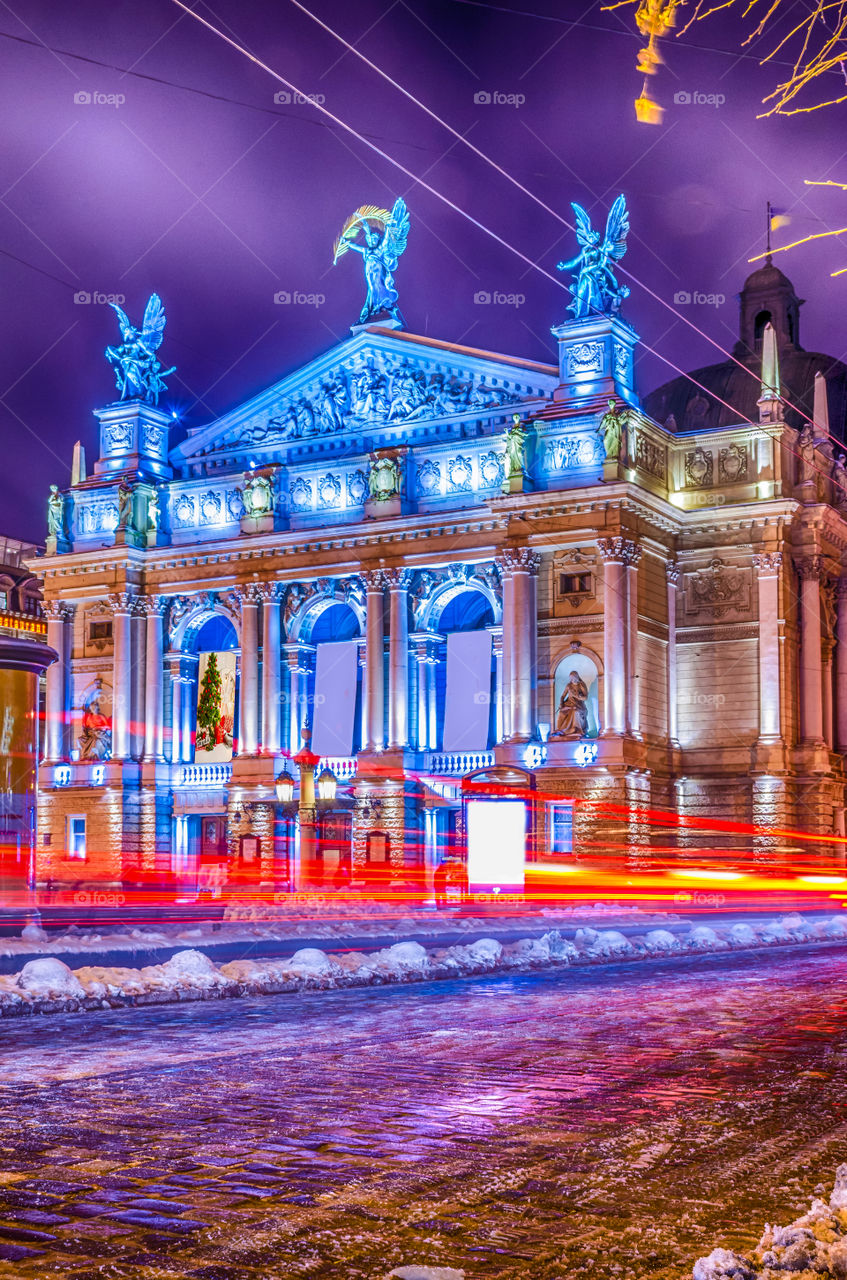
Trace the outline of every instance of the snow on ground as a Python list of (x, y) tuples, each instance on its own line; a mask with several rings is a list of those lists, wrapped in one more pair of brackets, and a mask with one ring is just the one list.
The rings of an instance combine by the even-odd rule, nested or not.
[[(578, 928), (573, 942), (554, 928), (539, 937), (528, 937), (503, 944), (492, 936), (433, 949), (407, 939), (370, 952), (344, 951), (332, 955), (314, 947), (302, 947), (289, 957), (231, 961), (219, 965), (197, 948), (182, 950), (163, 963), (140, 968), (85, 966), (74, 971), (55, 955), (29, 960), (18, 974), (0, 976), (0, 1015), (100, 1008), (225, 997), (461, 977), (496, 972), (629, 960), (845, 937), (843, 916), (813, 923), (796, 915), (755, 925), (731, 925), (721, 930), (697, 925), (682, 933), (659, 928), (626, 936), (616, 929)], [(711, 1273), (704, 1271), (696, 1280), (711, 1280)], [(847, 1223), (847, 1186), (844, 1182), (845, 1219)]]
[(72, 924), (61, 932), (48, 932), (37, 923), (26, 924), (19, 938), (0, 938), (0, 957), (33, 955), (151, 951), (184, 943), (194, 947), (227, 943), (295, 940), (299, 938), (337, 940), (349, 937), (406, 939), (411, 935), (427, 938), (453, 931), (457, 936), (482, 930), (495, 934), (523, 929), (529, 934), (557, 925), (572, 927), (584, 920), (607, 920), (609, 925), (677, 922), (679, 917), (672, 914), (655, 915), (625, 904), (605, 903), (564, 908), (548, 908), (531, 912), (501, 907), (496, 914), (458, 916), (431, 908), (398, 910), (397, 905), (323, 894), (282, 895), (284, 903), (228, 902), (221, 922), (211, 921), (194, 925), (162, 922), (154, 928), (101, 925), (84, 929)]
[(700, 1258), (693, 1267), (693, 1280), (784, 1280), (787, 1274), (794, 1280), (819, 1280), (826, 1277), (842, 1279), (847, 1276), (847, 1163), (837, 1167), (834, 1189), (828, 1204), (819, 1198), (813, 1200), (809, 1211), (787, 1227), (766, 1225), (763, 1235), (752, 1254), (743, 1256), (723, 1248), (716, 1248), (708, 1257)]

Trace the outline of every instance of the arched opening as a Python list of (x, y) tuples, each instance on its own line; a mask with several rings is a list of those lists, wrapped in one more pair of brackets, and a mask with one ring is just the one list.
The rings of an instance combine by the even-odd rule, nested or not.
[(236, 650), (238, 646), (238, 637), (232, 621), (222, 614), (215, 613), (198, 618), (197, 623), (186, 630), (182, 648), (197, 655), (191, 702), (193, 713), (194, 761), (202, 764), (227, 763), (232, 759), (235, 743), (237, 680)]
[(756, 316), (754, 322), (754, 340), (757, 351), (761, 349), (764, 331), (768, 324), (772, 322), (772, 313), (768, 310), (762, 310)]
[(551, 737), (571, 738), (576, 739), (597, 737), (600, 731), (598, 670), (593, 660), (586, 653), (572, 652), (564, 657), (557, 665), (554, 678), (554, 700)]
[(216, 651), (221, 652), (237, 649), (238, 641), (236, 632), (231, 620), (219, 613), (202, 619), (197, 627), (186, 632), (185, 647), (196, 653)]
[(361, 635), (361, 622), (354, 609), (346, 603), (329, 599), (318, 603), (301, 628), (300, 637), (314, 647), (314, 658), (307, 675), (303, 662), (299, 668), (299, 675), (292, 674), (292, 697), (297, 700), (291, 707), (291, 741), (295, 741), (307, 718), (312, 726), (311, 748), (319, 755), (326, 757), (348, 757), (358, 750), (361, 739), (361, 674), (358, 658), (358, 641)]
[(484, 592), (462, 584), (457, 584), (444, 593), (444, 602), (432, 611), (430, 626), (446, 639), (446, 644), (434, 669), (434, 689), (429, 692), (435, 698), (436, 715), (428, 717), (436, 728), (436, 740), (428, 742), (430, 747), (450, 752), (487, 750), (494, 738), (496, 708), (494, 694), (493, 644), (490, 630), (496, 619), (491, 601)]

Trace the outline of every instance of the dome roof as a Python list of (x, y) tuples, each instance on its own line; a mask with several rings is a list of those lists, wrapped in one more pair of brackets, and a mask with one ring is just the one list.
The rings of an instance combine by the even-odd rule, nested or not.
[[(721, 428), (746, 420), (758, 421), (758, 402), (761, 392), (761, 361), (747, 359), (742, 367), (730, 360), (693, 371), (690, 379), (684, 376), (674, 378), (645, 397), (644, 408), (653, 419), (663, 424), (673, 417), (676, 431), (695, 431)], [(780, 380), (783, 397), (811, 417), (812, 413), (815, 375), (819, 372), (825, 376), (827, 384), (830, 428), (833, 435), (844, 439), (847, 420), (847, 365), (833, 357), (794, 348), (780, 352)], [(803, 417), (791, 409), (786, 409), (786, 420), (791, 426), (802, 427)], [(694, 382), (706, 389), (705, 395)]]
[(645, 411), (663, 425), (672, 417), (675, 431), (695, 431), (722, 428), (748, 419), (758, 421), (758, 402), (761, 392), (761, 347), (764, 328), (772, 323), (776, 336), (781, 388), (784, 398), (803, 412), (786, 409), (786, 419), (791, 426), (802, 427), (803, 415), (812, 416), (815, 375), (820, 372), (826, 378), (831, 433), (844, 440), (847, 421), (847, 365), (840, 360), (820, 353), (804, 351), (799, 342), (799, 314), (802, 301), (796, 295), (792, 282), (769, 259), (748, 277), (739, 296), (740, 310), (739, 339), (732, 352), (735, 358), (694, 371), (690, 378), (683, 376), (672, 379), (644, 398)]

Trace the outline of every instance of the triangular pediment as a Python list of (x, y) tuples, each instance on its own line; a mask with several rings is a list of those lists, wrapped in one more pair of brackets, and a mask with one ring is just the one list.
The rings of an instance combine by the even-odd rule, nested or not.
[(559, 381), (557, 367), (371, 326), (360, 331), (207, 426), (195, 430), (171, 451), (170, 459), (175, 468), (212, 456), (261, 460), (287, 446), (316, 443), (438, 420), (483, 419), (548, 398)]

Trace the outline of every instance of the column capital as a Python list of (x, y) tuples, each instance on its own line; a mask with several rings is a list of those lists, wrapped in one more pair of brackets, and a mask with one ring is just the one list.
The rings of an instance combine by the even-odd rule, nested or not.
[(820, 580), (823, 575), (823, 557), (819, 554), (812, 554), (797, 558), (794, 563), (799, 577), (803, 580)]
[(123, 615), (130, 615), (134, 610), (136, 606), (138, 598), (133, 592), (122, 591), (108, 594), (106, 597), (106, 602), (114, 614)]
[(388, 587), (391, 592), (398, 592), (403, 590), (407, 590), (411, 583), (413, 575), (409, 568), (401, 567), (391, 567), (381, 571), (384, 584)]
[(363, 570), (361, 576), (365, 584), (368, 594), (382, 593), (385, 583), (385, 571), (382, 569), (371, 569), (369, 570)]
[(632, 540), (621, 536), (606, 538), (599, 538), (596, 545), (605, 562), (624, 564), (635, 568), (641, 558), (642, 550), (639, 544)]
[(778, 575), (780, 569), (783, 563), (783, 554), (780, 552), (763, 552), (761, 553), (755, 553), (752, 557), (752, 565), (757, 571), (759, 577)]
[(265, 605), (273, 603), (280, 603), (285, 590), (286, 584), (276, 581), (254, 583), (250, 585), (255, 589), (256, 598), (261, 600)]
[(261, 599), (261, 589), (263, 584), (256, 582), (252, 582), (244, 584), (238, 584), (227, 593), (228, 598), (243, 609), (245, 607), (254, 607), (258, 605)]
[(41, 601), (41, 609), (48, 621), (66, 621), (72, 618), (76, 609), (76, 605), (64, 601), (60, 599), (52, 599)]
[(143, 595), (138, 597), (138, 611), (143, 613), (148, 617), (163, 617), (170, 603), (169, 597), (153, 595)]
[(681, 567), (679, 563), (674, 561), (668, 561), (665, 565), (666, 578), (668, 585), (676, 586), (679, 580), (681, 572)]
[(501, 553), (494, 561), (503, 573), (527, 573), (533, 575), (537, 575), (541, 562), (541, 557), (539, 553), (526, 547), (518, 548), (504, 548)]

